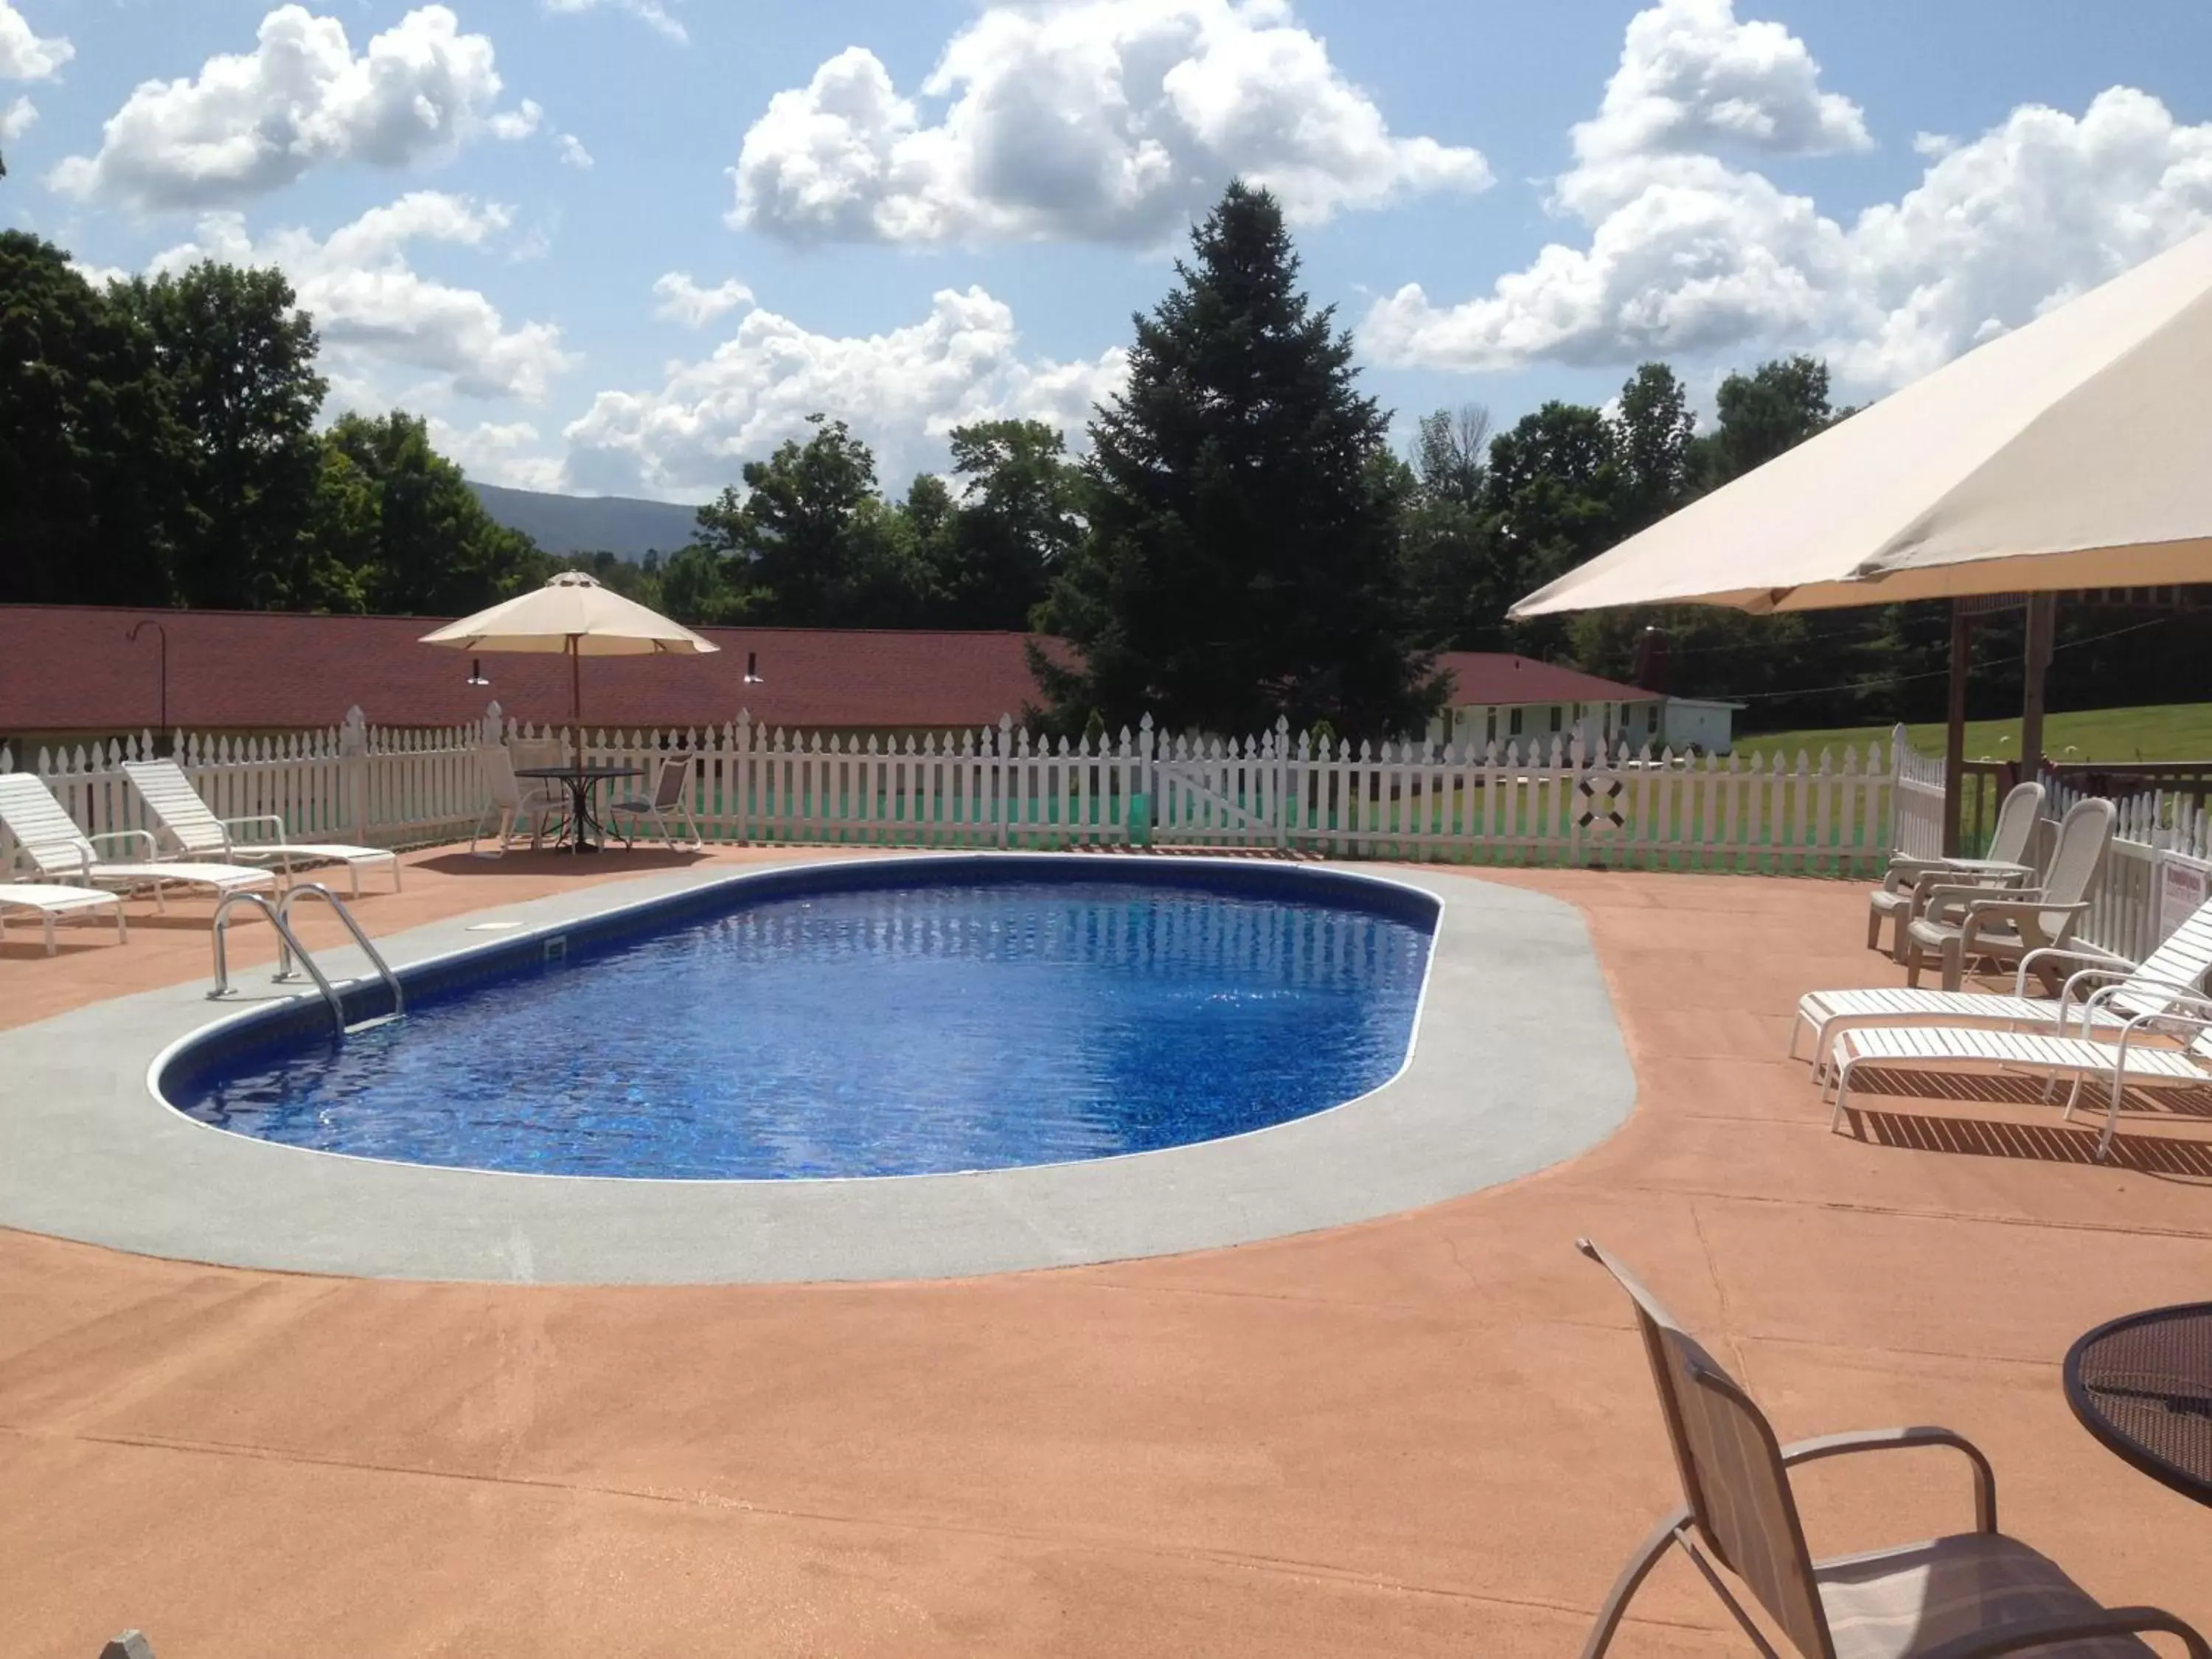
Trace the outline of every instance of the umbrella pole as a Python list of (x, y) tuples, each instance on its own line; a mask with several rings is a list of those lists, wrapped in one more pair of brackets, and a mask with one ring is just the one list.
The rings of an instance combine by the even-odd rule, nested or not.
[(2033, 781), (2040, 776), (2043, 762), (2047, 673), (2054, 648), (2057, 594), (2039, 592), (2029, 595), (2027, 616), (2021, 740), (2020, 756), (2023, 780)]
[(568, 647), (572, 665), (572, 733), (576, 764), (582, 764), (583, 749), (580, 723), (580, 655), (578, 636), (571, 635), (568, 639)]
[(1945, 760), (1942, 851), (1945, 857), (1958, 857), (1961, 849), (1965, 772), (1965, 734), (1967, 684), (1971, 658), (1971, 617), (1963, 600), (1954, 599), (1952, 611)]

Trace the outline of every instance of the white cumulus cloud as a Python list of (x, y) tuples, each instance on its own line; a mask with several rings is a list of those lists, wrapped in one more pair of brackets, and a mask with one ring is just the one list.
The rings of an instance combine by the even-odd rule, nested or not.
[(1597, 117), (1573, 129), (1575, 153), (1585, 167), (1619, 158), (1737, 149), (1765, 155), (1809, 155), (1870, 149), (1872, 143), (1857, 104), (1820, 86), (1819, 67), (1804, 44), (1778, 22), (1736, 20), (1730, 0), (1665, 0), (1631, 19), (1620, 65), (1608, 84)]
[(532, 321), (511, 327), (485, 294), (422, 276), (407, 262), (408, 246), (421, 241), (483, 248), (505, 234), (514, 222), (508, 208), (435, 191), (417, 191), (369, 211), (319, 240), (304, 229), (281, 229), (257, 240), (248, 234), (242, 215), (225, 210), (203, 217), (195, 240), (161, 253), (151, 264), (155, 274), (180, 270), (204, 258), (283, 269), (322, 336), (335, 384), (365, 384), (378, 364), (428, 372), (435, 389), (471, 397), (541, 399), (552, 379), (573, 365), (556, 325)]
[(39, 112), (33, 102), (27, 96), (19, 96), (0, 112), (0, 142), (11, 143), (30, 129), (39, 118)]
[(805, 434), (806, 415), (823, 410), (846, 419), (877, 451), (882, 477), (894, 488), (917, 470), (941, 465), (948, 430), (969, 421), (1009, 416), (1042, 418), (1078, 435), (1092, 404), (1126, 383), (1127, 355), (1117, 347), (1091, 360), (1061, 362), (1024, 356), (1011, 308), (978, 287), (935, 294), (927, 317), (908, 326), (868, 337), (826, 337), (768, 310), (751, 310), (730, 337), (703, 360), (676, 365), (657, 390), (601, 392), (584, 416), (567, 427), (566, 485), (586, 491), (692, 498), (737, 481), (743, 462), (765, 457), (783, 439)]
[(2100, 94), (2081, 115), (2027, 105), (1975, 139), (1916, 140), (1925, 169), (1915, 188), (1844, 223), (1753, 168), (1759, 157), (1861, 149), (1869, 141), (1856, 105), (1820, 88), (1818, 67), (1802, 44), (1771, 23), (1735, 21), (1727, 0), (1665, 0), (1637, 16), (1599, 117), (1574, 129), (1576, 165), (1553, 184), (1553, 211), (1582, 225), (1582, 237), (1548, 244), (1526, 268), (1499, 276), (1487, 295), (1439, 305), (1415, 283), (1376, 302), (1360, 331), (1364, 351), (1383, 363), (1494, 372), (1544, 361), (1613, 368), (1646, 356), (1808, 350), (1825, 356), (1855, 391), (1887, 391), (2212, 222), (2212, 125), (2180, 125), (2155, 97), (2123, 88)]
[(440, 4), (414, 9), (356, 54), (342, 22), (288, 3), (263, 17), (252, 52), (212, 56), (191, 78), (142, 82), (106, 125), (97, 155), (67, 158), (52, 173), (54, 187), (79, 197), (115, 201), (143, 210), (202, 207), (237, 203), (289, 184), (314, 166), (349, 161), (388, 168), (446, 158), (479, 133), (512, 139), (534, 132), (543, 112), (527, 101), (513, 112), (494, 110), (502, 87), (488, 36), (462, 33), (453, 11)]
[(594, 158), (580, 139), (572, 133), (558, 134), (556, 143), (557, 154), (563, 164), (582, 170), (590, 170), (595, 164)]
[(674, 271), (664, 274), (652, 286), (657, 300), (653, 315), (696, 329), (729, 311), (753, 304), (754, 296), (750, 288), (732, 278), (708, 289), (698, 285), (688, 271)]
[(806, 86), (779, 92), (746, 134), (736, 168), (732, 223), (798, 240), (1080, 240), (1150, 245), (1173, 235), (1237, 174), (1275, 191), (1293, 220), (1309, 223), (1420, 191), (1487, 188), (1492, 175), (1476, 149), (1392, 135), (1376, 104), (1333, 65), (1323, 40), (1297, 24), (1286, 0), (1071, 0), (1054, 6), (994, 4), (960, 29), (920, 90), (934, 114), (896, 90), (884, 65), (867, 49), (852, 46), (821, 65)]
[(65, 36), (40, 37), (9, 0), (0, 0), (0, 79), (36, 81), (52, 77), (75, 56), (75, 47)]
[(688, 43), (688, 33), (683, 23), (658, 0), (545, 0), (546, 9), (553, 13), (573, 15), (605, 8), (623, 11), (639, 19), (667, 39), (680, 45)]
[(433, 447), (459, 465), (470, 478), (489, 483), (529, 489), (558, 490), (562, 466), (557, 457), (539, 453), (539, 430), (527, 421), (480, 422), (472, 427), (457, 426), (435, 413), (425, 417)]

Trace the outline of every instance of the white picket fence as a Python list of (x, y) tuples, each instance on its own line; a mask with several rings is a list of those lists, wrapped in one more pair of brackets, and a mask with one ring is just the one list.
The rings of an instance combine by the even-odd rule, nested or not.
[[(1926, 856), (1942, 846), (1942, 760), (1913, 750), (1899, 727), (1887, 746), (1767, 758), (1585, 754), (1562, 741), (1443, 750), (1420, 744), (1321, 744), (1282, 728), (1243, 742), (1165, 737), (1150, 724), (1102, 741), (1043, 740), (1004, 720), (994, 727), (878, 738), (764, 729), (743, 718), (714, 729), (586, 732), (584, 759), (653, 773), (672, 753), (693, 758), (692, 808), (707, 839), (719, 842), (1025, 848), (1145, 846), (1293, 852), (1352, 858), (1876, 876), (1893, 849)], [(378, 728), (355, 709), (339, 727), (247, 738), (181, 736), (176, 758), (220, 817), (280, 816), (290, 835), (413, 847), (464, 838), (488, 804), (475, 748), (556, 735), (504, 720), (495, 704), (480, 722), (437, 730)], [(2120, 802), (2117, 836), (2082, 933), (2093, 943), (2136, 958), (2155, 945), (2192, 894), (2212, 890), (2212, 817), (2183, 798), (2153, 794)], [(18, 758), (0, 746), (0, 772), (22, 765), (44, 778), (90, 833), (154, 828), (119, 767), (156, 749), (149, 733), (135, 738)], [(2055, 819), (2073, 798), (2056, 788), (2046, 809)]]
[[(1594, 756), (1560, 738), (1469, 748), (1317, 742), (1282, 727), (1249, 740), (1195, 739), (1157, 733), (1150, 722), (1103, 740), (1042, 739), (1003, 719), (995, 727), (876, 738), (769, 729), (742, 718), (714, 729), (586, 732), (584, 759), (653, 772), (670, 753), (693, 757), (692, 811), (708, 840), (725, 842), (1049, 848), (1127, 845), (1290, 851), (1354, 858), (1854, 874), (1878, 872), (1893, 844), (1894, 764), (1882, 745), (1789, 758), (1676, 757), (1662, 751)], [(495, 704), (482, 722), (433, 732), (380, 729), (356, 710), (341, 727), (261, 738), (181, 738), (177, 757), (221, 817), (278, 814), (293, 834), (406, 846), (465, 836), (487, 800), (472, 749), (498, 736), (525, 740), (554, 734), (503, 721)], [(0, 749), (0, 770), (21, 763), (46, 779), (79, 822), (93, 831), (151, 828), (118, 766), (155, 749), (144, 733), (130, 740), (16, 759)]]

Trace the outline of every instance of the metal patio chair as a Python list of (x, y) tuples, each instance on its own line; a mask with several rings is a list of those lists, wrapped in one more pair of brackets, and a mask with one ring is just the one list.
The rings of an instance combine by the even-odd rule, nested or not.
[[(2154, 1659), (2141, 1632), (2172, 1635), (2191, 1659), (2212, 1659), (2212, 1645), (2179, 1617), (2150, 1607), (2103, 1607), (2040, 1553), (1996, 1531), (1995, 1476), (1984, 1455), (1960, 1434), (1923, 1425), (1826, 1436), (1782, 1446), (1754, 1402), (1709, 1353), (1628, 1273), (1589, 1239), (1576, 1247), (1610, 1273), (1632, 1300), (1686, 1499), (1662, 1521), (1617, 1577), (1583, 1651), (1584, 1659), (1603, 1656), (1632, 1598), (1653, 1566), (1672, 1548), (1687, 1554), (1765, 1659), (1781, 1659), (1723, 1575), (1744, 1586), (1802, 1659), (1977, 1659), (2017, 1651), (2045, 1659)], [(1952, 1448), (1969, 1461), (1975, 1482), (1975, 1530), (1849, 1556), (1818, 1560), (1811, 1558), (1790, 1486), (1791, 1468), (1843, 1454), (1927, 1447)]]
[[(679, 846), (670, 827), (671, 820), (679, 817), (691, 836), (687, 850), (700, 850), (704, 842), (689, 804), (688, 787), (693, 774), (693, 757), (677, 754), (662, 759), (653, 794), (648, 798), (635, 797), (611, 801), (606, 810), (609, 827), (623, 836), (626, 850), (631, 846), (641, 819), (650, 819), (664, 842), (672, 849)], [(630, 822), (627, 830), (616, 823), (617, 816), (627, 817)]]

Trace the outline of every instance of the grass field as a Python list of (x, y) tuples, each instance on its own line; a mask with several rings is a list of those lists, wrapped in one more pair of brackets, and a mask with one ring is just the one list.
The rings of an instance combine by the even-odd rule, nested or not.
[[(2045, 748), (2055, 762), (2101, 761), (2113, 763), (2212, 760), (2212, 702), (2081, 711), (2047, 716)], [(1816, 758), (1823, 746), (1840, 750), (1846, 744), (1863, 750), (1870, 743), (1887, 740), (1892, 728), (1882, 726), (1738, 736), (1735, 752), (1765, 757), (1778, 751), (1793, 757), (1802, 750)], [(2018, 760), (2019, 720), (1971, 721), (1966, 728), (1967, 759)], [(1945, 739), (1941, 723), (1908, 726), (1909, 739), (1923, 752), (1941, 754)]]

